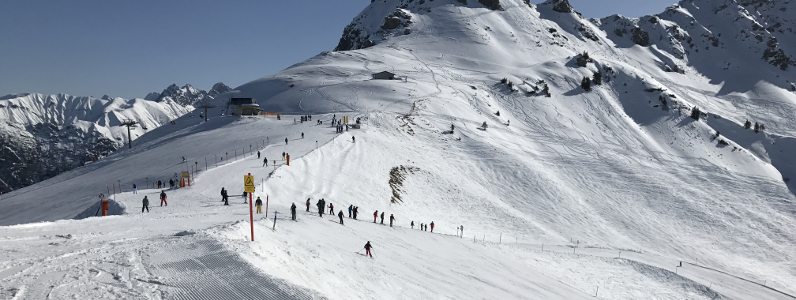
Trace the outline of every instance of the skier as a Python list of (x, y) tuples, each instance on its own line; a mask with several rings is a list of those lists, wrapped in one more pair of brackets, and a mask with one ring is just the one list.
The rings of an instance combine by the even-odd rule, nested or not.
[(309, 197), (306, 201), (306, 211), (309, 212), (310, 210), (310, 199)]
[(354, 207), (353, 210), (353, 219), (355, 220), (357, 219), (358, 207)]
[(330, 215), (334, 215), (334, 207), (332, 203), (331, 202), (329, 206), (328, 206), (330, 209)]
[(185, 162), (186, 160), (184, 156), (182, 156), (182, 161)]
[(157, 181), (158, 189), (162, 188), (161, 187), (161, 181), (159, 180)]
[(175, 183), (176, 182), (172, 179), (169, 180), (170, 188), (174, 188)]
[(136, 194), (138, 193), (136, 184), (134, 182), (133, 187), (133, 193)]
[(248, 193), (245, 191), (243, 192), (244, 204), (248, 204), (248, 201), (247, 203), (248, 199), (247, 197)]
[(344, 215), (342, 210), (341, 209), (338, 213), (339, 220), (341, 225), (344, 225), (343, 221), (343, 217)]
[(261, 214), (262, 212), (262, 202), (260, 198), (261, 197), (257, 197), (256, 202), (255, 200), (255, 205), (257, 208), (257, 214)]
[(296, 221), (296, 208), (297, 208), (295, 204), (296, 203), (292, 203), (292, 204), (290, 208), (292, 217), (292, 220)]
[(434, 225), (434, 222), (432, 221), (430, 224), (430, 230), (433, 234)]
[(353, 205), (350, 205), (348, 209), (349, 218), (353, 217), (352, 216)]
[(301, 136), (302, 140), (304, 138), (304, 134), (302, 131)]
[(167, 196), (165, 192), (162, 190), (160, 194), (161, 202), (160, 206), (162, 207), (164, 203), (165, 203), (167, 207), (167, 202), (166, 200)]
[(393, 215), (394, 214), (391, 214), (389, 219), (390, 221), (390, 227), (394, 226), (393, 225), (393, 222), (395, 219)]
[(284, 151), (282, 154), (282, 160), (285, 160), (286, 153)]
[(414, 226), (414, 222), (412, 221), (411, 221), (411, 226), (412, 230)]
[(463, 238), (463, 225), (461, 225), (460, 228), (461, 237)]
[(352, 137), (352, 143), (356, 142), (355, 141), (355, 137), (353, 135)]
[(143, 202), (142, 212), (143, 214), (145, 208), (148, 213), (149, 211), (148, 207), (149, 205), (149, 201), (146, 195), (143, 199)]
[(229, 205), (228, 202), (228, 195), (226, 190), (225, 190), (223, 186), (221, 192), (222, 200), (224, 203), (224, 205)]
[(285, 141), (286, 145), (288, 145), (288, 139), (286, 136)]
[(267, 165), (267, 158), (268, 157), (264, 158), (263, 163), (264, 161), (263, 167), (266, 167)]
[(324, 209), (323, 199), (319, 199), (321, 200), (318, 200), (317, 204), (316, 204), (318, 208), (319, 217), (323, 217), (322, 216)]
[(372, 259), (372, 255), (370, 249), (373, 248), (370, 243), (369, 240), (364, 247), (366, 251), (366, 255), (370, 256)]
[(259, 150), (258, 150), (257, 154), (258, 160), (260, 158), (261, 154)]
[(377, 221), (378, 214), (378, 210), (376, 210), (373, 215), (374, 216), (374, 220), (373, 223), (376, 223)]
[(384, 216), (384, 212), (383, 211), (380, 215), (380, 224), (383, 225)]

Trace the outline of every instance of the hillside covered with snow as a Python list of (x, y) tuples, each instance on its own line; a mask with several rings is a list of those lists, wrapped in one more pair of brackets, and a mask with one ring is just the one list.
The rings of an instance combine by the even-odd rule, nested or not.
[[(29, 297), (52, 294), (65, 298), (101, 290), (123, 297), (162, 298), (208, 298), (236, 293), (235, 273), (252, 274), (294, 298), (367, 299), (373, 298), (516, 299), (574, 299), (590, 297), (609, 299), (792, 299), (796, 291), (796, 195), (796, 120), (794, 16), (796, 1), (683, 0), (660, 14), (635, 19), (618, 16), (585, 20), (566, 0), (552, 0), (536, 5), (520, 0), (374, 0), (346, 27), (335, 51), (322, 53), (276, 74), (257, 79), (215, 97), (209, 123), (185, 115), (140, 137), (138, 148), (117, 151), (101, 161), (2, 196), (0, 206), (1, 233), (7, 238), (2, 250), (13, 255), (1, 264), (5, 294)], [(143, 194), (157, 207), (157, 189), (131, 194), (130, 185), (165, 178), (190, 168), (190, 162), (200, 169), (193, 187), (169, 191), (169, 205), (143, 214), (138, 212)], [(255, 175), (258, 189), (253, 196), (269, 200), (269, 219), (255, 220), (255, 242), (249, 242), (248, 208), (235, 196), (230, 208), (219, 203), (221, 186), (240, 196), (244, 173)], [(254, 97), (265, 111), (286, 114), (282, 119), (219, 117), (227, 97)], [(360, 220), (320, 218), (304, 211), (305, 199), (333, 202), (336, 210), (352, 205), (360, 207)], [(94, 214), (97, 193), (105, 193), (105, 183), (123, 182), (113, 217), (64, 220)], [(342, 116), (362, 119), (362, 128), (336, 133), (329, 121)], [(369, 223), (374, 210), (396, 216), (396, 228)], [(370, 261), (355, 253), (368, 239), (375, 244), (376, 258)], [(302, 211), (296, 223), (285, 217), (292, 202)], [(433, 221), (437, 227), (432, 235), (410, 226)], [(232, 298), (253, 298), (267, 294), (258, 287)], [(384, 71), (395, 73), (396, 80), (376, 80), (372, 74)], [(30, 254), (20, 255), (18, 249), (46, 245)], [(37, 212), (27, 208), (29, 199), (40, 199)], [(290, 167), (281, 160), (281, 152), (291, 153)], [(90, 262), (100, 252), (109, 257), (100, 263)], [(312, 122), (296, 122), (300, 115), (313, 115)], [(255, 152), (259, 150), (270, 161), (267, 168)], [(456, 238), (458, 225), (465, 227), (464, 237)], [(50, 284), (33, 287), (38, 278)], [(185, 251), (185, 257), (168, 254)]]
[(144, 99), (128, 99), (106, 96), (100, 98), (71, 96), (64, 94), (51, 95), (33, 94), (8, 95), (0, 99), (0, 140), (4, 146), (0, 151), (0, 168), (7, 171), (0, 175), (0, 192), (6, 192), (33, 184), (89, 162), (105, 157), (128, 142), (128, 129), (119, 125), (126, 120), (132, 120), (141, 124), (131, 130), (132, 140), (193, 110), (195, 104), (209, 100), (232, 89), (222, 83), (218, 83), (208, 92), (196, 89), (189, 85), (182, 87), (171, 85), (162, 92), (151, 94)]

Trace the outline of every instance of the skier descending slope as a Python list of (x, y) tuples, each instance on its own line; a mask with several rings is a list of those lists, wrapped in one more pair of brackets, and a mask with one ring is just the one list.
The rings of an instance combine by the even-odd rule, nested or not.
[(149, 211), (148, 207), (149, 205), (149, 201), (146, 195), (143, 199), (143, 202), (142, 212), (143, 214), (145, 208), (148, 213)]
[(162, 207), (164, 204), (165, 203), (167, 207), (167, 202), (166, 200), (167, 196), (165, 192), (165, 191), (162, 190), (160, 194), (161, 202), (160, 206)]
[(373, 248), (368, 240), (364, 247), (366, 251), (366, 255), (370, 256), (372, 259), (372, 255), (370, 249)]

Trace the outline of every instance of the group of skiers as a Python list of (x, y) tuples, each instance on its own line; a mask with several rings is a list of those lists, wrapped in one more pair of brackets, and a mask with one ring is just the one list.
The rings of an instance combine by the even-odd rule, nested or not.
[[(142, 213), (143, 213), (145, 209), (148, 213), (149, 211), (149, 201), (147, 196), (145, 196), (142, 201), (143, 206), (142, 207)], [(160, 196), (161, 202), (160, 206), (168, 205), (166, 200), (167, 198), (167, 196), (164, 190), (161, 190)]]
[(301, 123), (309, 121), (311, 121), (311, 115), (304, 115), (306, 116), (301, 116), (300, 119)]

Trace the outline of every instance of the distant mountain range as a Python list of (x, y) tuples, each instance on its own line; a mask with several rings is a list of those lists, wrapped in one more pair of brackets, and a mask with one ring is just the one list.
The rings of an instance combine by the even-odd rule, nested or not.
[(126, 99), (104, 95), (100, 98), (71, 96), (66, 94), (46, 95), (34, 93), (17, 94), (0, 97), (0, 150), (0, 169), (4, 170), (0, 175), (0, 192), (6, 192), (24, 187), (101, 158), (123, 146), (128, 140), (126, 127), (119, 126), (123, 120), (134, 120), (141, 125), (131, 130), (133, 140), (151, 130), (156, 128), (193, 110), (196, 104), (230, 91), (229, 87), (219, 82), (208, 91), (201, 90), (188, 85), (182, 87), (172, 84), (160, 93), (151, 93), (144, 98)]

